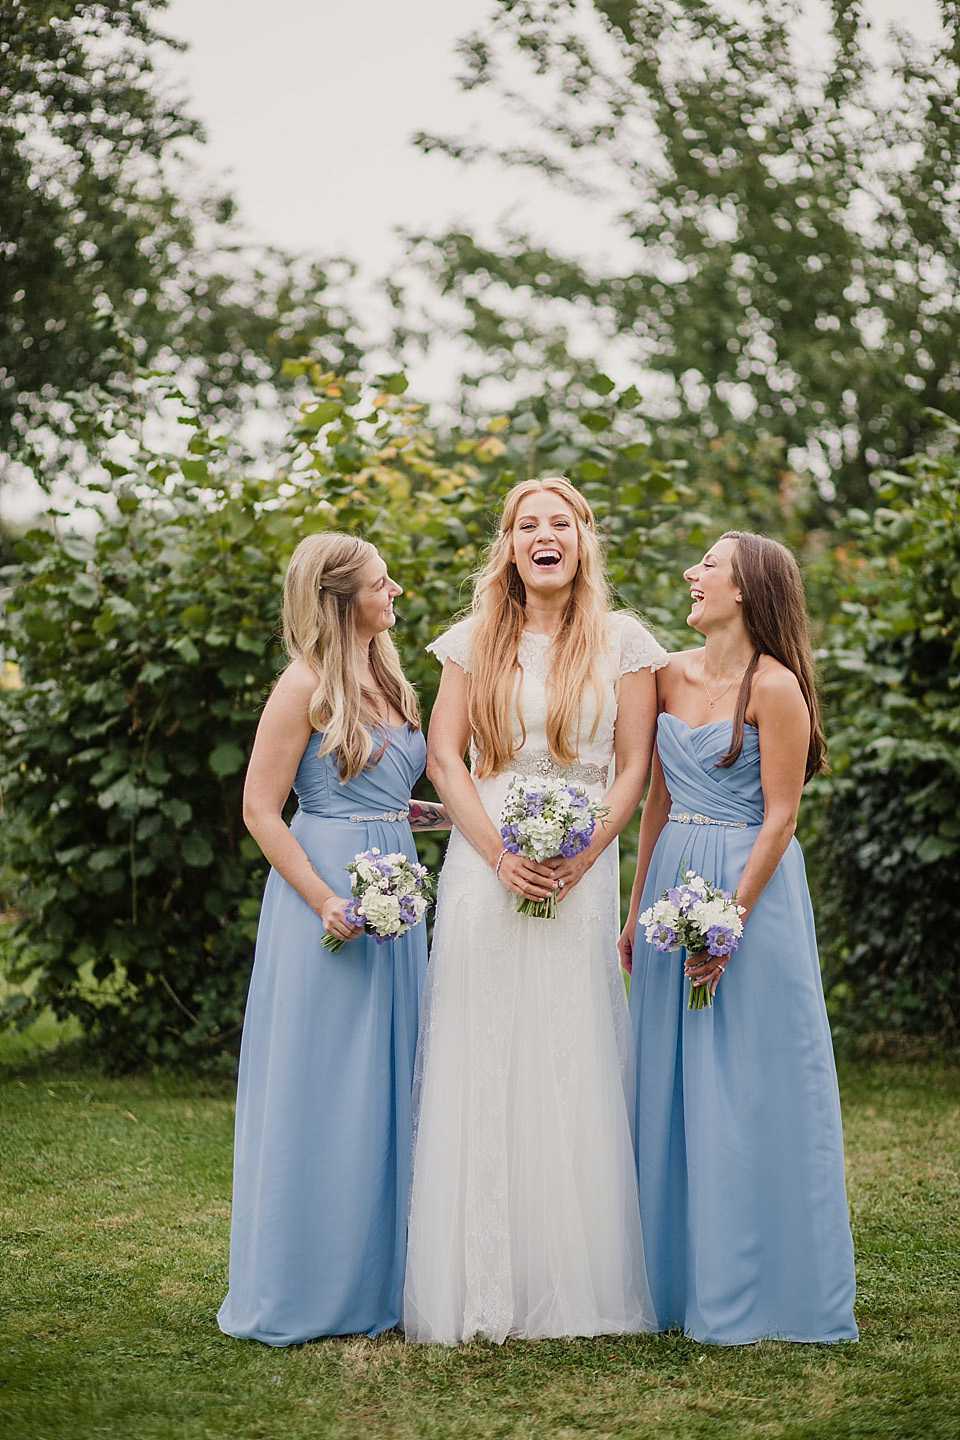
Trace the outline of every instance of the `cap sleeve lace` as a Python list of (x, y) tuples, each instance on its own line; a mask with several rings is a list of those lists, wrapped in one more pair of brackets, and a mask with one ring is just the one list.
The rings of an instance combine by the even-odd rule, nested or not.
[(634, 615), (622, 612), (613, 614), (610, 635), (611, 649), (618, 666), (618, 673), (622, 674), (648, 668), (653, 672), (667, 664), (668, 654)]
[(471, 648), (474, 623), (472, 616), (455, 624), (425, 647), (432, 653), (443, 663), (451, 659), (467, 673), (471, 671)]

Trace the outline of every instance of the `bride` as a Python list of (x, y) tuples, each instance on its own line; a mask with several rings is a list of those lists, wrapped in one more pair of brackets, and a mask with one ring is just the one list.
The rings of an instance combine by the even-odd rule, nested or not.
[[(506, 497), (499, 534), (477, 579), (472, 613), (431, 645), (445, 666), (429, 732), (428, 770), (455, 826), (441, 877), (415, 1079), (416, 1125), (403, 1322), (408, 1339), (456, 1344), (468, 1340), (632, 1332), (655, 1325), (646, 1282), (631, 1135), (634, 1059), (616, 947), (618, 924), (617, 834), (636, 809), (648, 779), (656, 714), (655, 671), (667, 655), (633, 616), (610, 611), (593, 512), (565, 478), (520, 482)], [(512, 777), (534, 781), (564, 775), (610, 809), (583, 853), (538, 864), (505, 850), (499, 831), (501, 809)], [(542, 899), (555, 892), (559, 905), (556, 919), (518, 915), (519, 897)]]

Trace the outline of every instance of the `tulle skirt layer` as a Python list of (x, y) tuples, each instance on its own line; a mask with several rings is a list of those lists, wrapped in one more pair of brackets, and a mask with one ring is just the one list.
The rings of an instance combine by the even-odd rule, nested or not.
[[(652, 1328), (631, 1137), (634, 1073), (633, 1047), (616, 952), (615, 846), (610, 849), (562, 903), (554, 921), (519, 916), (512, 896), (460, 835), (454, 832), (442, 874), (434, 942), (425, 993), (414, 1093), (415, 1143), (403, 1319), (408, 1339), (454, 1344), (481, 1336), (500, 1343), (509, 1336), (538, 1337), (628, 1332)], [(500, 813), (497, 781), (480, 787), (490, 814)]]

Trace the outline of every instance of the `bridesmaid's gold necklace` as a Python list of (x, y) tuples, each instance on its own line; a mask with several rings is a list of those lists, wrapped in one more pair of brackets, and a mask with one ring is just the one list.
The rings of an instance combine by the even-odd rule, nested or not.
[(703, 666), (701, 666), (700, 678), (707, 696), (710, 709), (714, 706), (745, 673), (748, 667), (746, 665), (737, 675), (732, 678), (716, 696), (712, 695), (706, 683)]

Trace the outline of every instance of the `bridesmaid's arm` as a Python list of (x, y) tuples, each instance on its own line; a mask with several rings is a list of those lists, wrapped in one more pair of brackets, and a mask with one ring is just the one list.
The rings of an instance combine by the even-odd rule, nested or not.
[(641, 817), (637, 862), (628, 913), (618, 944), (622, 969), (632, 974), (633, 944), (642, 894), (655, 845), (667, 821), (671, 800), (658, 754), (655, 748), (653, 758), (651, 782)]
[(746, 920), (778, 866), (795, 832), (804, 782), (810, 735), (810, 717), (796, 677), (785, 667), (775, 664), (754, 679), (751, 695), (751, 707), (758, 732), (760, 751), (760, 772), (764, 806), (764, 818), (737, 887), (738, 903), (744, 907)]
[[(744, 923), (775, 872), (795, 832), (805, 774), (810, 735), (810, 717), (795, 675), (776, 661), (755, 677), (751, 692), (751, 708), (759, 735), (761, 783), (765, 814), (736, 889), (737, 902), (744, 908)], [(703, 952), (704, 959), (689, 955), (684, 972), (696, 983), (704, 983), (717, 963)], [(715, 977), (711, 986), (714, 993), (718, 982)]]
[(432, 711), (428, 733), (427, 775), (440, 796), (450, 823), (460, 831), (476, 851), (498, 873), (498, 877), (513, 893), (536, 899), (545, 899), (553, 893), (554, 883), (547, 873), (533, 862), (505, 851), (500, 833), (486, 812), (463, 758), (470, 739), (467, 674), (456, 662), (448, 659), (444, 664), (438, 695)]
[(564, 881), (557, 898), (562, 900), (617, 836), (637, 810), (649, 778), (657, 711), (657, 691), (654, 671), (645, 669), (623, 674), (620, 679), (614, 738), (615, 780), (602, 801), (610, 810), (602, 823), (597, 823), (590, 845), (578, 855), (570, 858), (556, 857), (547, 862), (555, 877)]
[(347, 923), (342, 911), (349, 897), (338, 897), (317, 872), (281, 816), (301, 759), (312, 732), (308, 714), (309, 704), (317, 683), (313, 671), (303, 661), (295, 661), (282, 674), (262, 711), (246, 776), (243, 795), (243, 821), (270, 864), (322, 920), (326, 931), (348, 941), (363, 932)]

